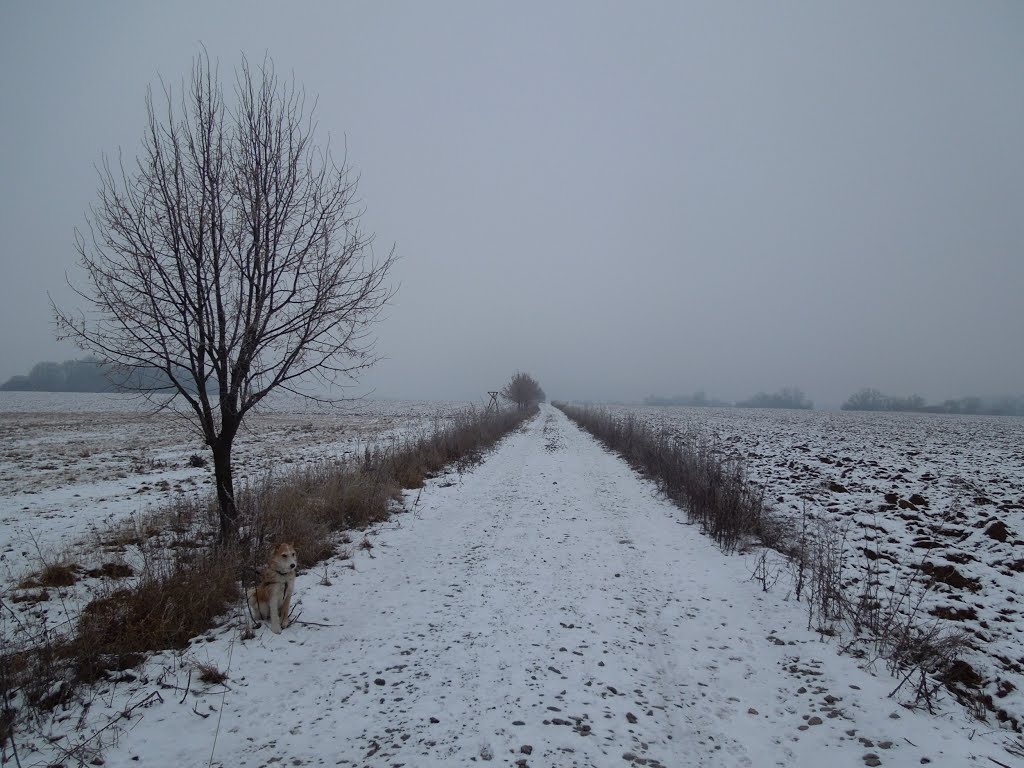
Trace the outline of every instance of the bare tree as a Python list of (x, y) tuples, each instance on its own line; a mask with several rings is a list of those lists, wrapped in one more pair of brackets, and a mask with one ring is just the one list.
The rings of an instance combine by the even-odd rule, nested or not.
[(520, 410), (527, 408), (530, 404), (544, 401), (547, 397), (539, 384), (531, 375), (517, 371), (501, 391), (502, 397), (510, 401), (515, 402)]
[(147, 124), (140, 154), (133, 163), (102, 161), (97, 201), (87, 216), (87, 233), (76, 232), (76, 248), (88, 287), (73, 287), (85, 303), (85, 310), (68, 311), (53, 305), (59, 334), (123, 372), (127, 382), (164, 382), (141, 387), (151, 396), (175, 396), (212, 451), (223, 542), (237, 535), (238, 517), (232, 475), (232, 444), (246, 415), (274, 389), (309, 396), (302, 388), (311, 376), (324, 383), (351, 378), (376, 361), (369, 328), (393, 293), (384, 281), (395, 259), (393, 248), (382, 259), (374, 256), (371, 237), (359, 228), (362, 209), (356, 198), (357, 181), (346, 163), (335, 164), (328, 146), (314, 144), (314, 103), (308, 110), (304, 90), (277, 75), (269, 57), (255, 69), (243, 57), (228, 106), (217, 69), (203, 52), (178, 95), (164, 82), (156, 101), (151, 89), (146, 98)]

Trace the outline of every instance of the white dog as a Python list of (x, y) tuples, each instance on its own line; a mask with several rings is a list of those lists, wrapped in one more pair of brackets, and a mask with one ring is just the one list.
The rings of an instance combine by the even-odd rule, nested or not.
[(284, 543), (276, 547), (261, 577), (259, 585), (247, 590), (249, 609), (257, 627), (260, 626), (259, 620), (269, 620), (271, 631), (278, 635), (288, 624), (288, 618), (297, 570), (297, 561), (294, 547), (290, 544)]

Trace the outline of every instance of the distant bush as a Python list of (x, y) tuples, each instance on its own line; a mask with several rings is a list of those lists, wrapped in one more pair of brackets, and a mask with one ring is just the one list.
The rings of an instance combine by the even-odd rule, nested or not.
[(501, 391), (501, 396), (507, 400), (515, 403), (520, 410), (524, 410), (531, 406), (546, 400), (546, 394), (537, 381), (529, 374), (517, 371)]
[(813, 409), (813, 402), (809, 400), (801, 390), (795, 387), (786, 387), (775, 393), (768, 393), (760, 392), (747, 400), (735, 403), (737, 407), (748, 408), (771, 408), (794, 409), (804, 409), (809, 410)]

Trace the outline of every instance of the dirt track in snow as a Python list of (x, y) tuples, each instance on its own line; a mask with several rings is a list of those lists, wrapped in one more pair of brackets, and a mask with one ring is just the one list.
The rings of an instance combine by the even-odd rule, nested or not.
[[(229, 671), (228, 688), (196, 686), (143, 710), (107, 757), (107, 765), (206, 765), (216, 733), (215, 765), (453, 766), (485, 763), (513, 766), (603, 766), (637, 764), (673, 766), (862, 765), (873, 754), (885, 765), (967, 765), (973, 752), (1006, 755), (981, 743), (969, 746), (956, 711), (942, 724), (885, 698), (894, 681), (864, 673), (802, 627), (802, 609), (776, 594), (763, 594), (749, 581), (750, 565), (742, 556), (724, 557), (645, 481), (547, 406), (523, 431), (510, 437), (473, 473), (436, 478), (422, 494), (408, 496), (410, 509), (369, 535), (374, 549), (356, 554), (354, 571), (342, 560), (299, 578), (301, 620), (333, 626), (301, 625), (239, 643), (237, 632), (226, 628), (192, 647), (184, 661), (210, 661)], [(163, 680), (185, 685), (183, 667)]]

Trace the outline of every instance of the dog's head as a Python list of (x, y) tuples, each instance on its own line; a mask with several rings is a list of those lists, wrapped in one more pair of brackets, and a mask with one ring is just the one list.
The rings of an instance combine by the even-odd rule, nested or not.
[(270, 559), (270, 563), (273, 568), (280, 573), (288, 573), (297, 571), (297, 559), (295, 549), (293, 545), (289, 543), (283, 543), (276, 546)]

